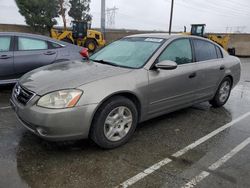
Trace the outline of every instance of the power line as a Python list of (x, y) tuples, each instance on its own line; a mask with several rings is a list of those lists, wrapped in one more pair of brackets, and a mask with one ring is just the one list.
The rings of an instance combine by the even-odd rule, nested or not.
[(106, 21), (107, 25), (107, 28), (115, 28), (115, 22), (116, 12), (118, 9), (118, 8), (114, 6), (113, 8), (107, 8), (106, 11), (107, 23)]

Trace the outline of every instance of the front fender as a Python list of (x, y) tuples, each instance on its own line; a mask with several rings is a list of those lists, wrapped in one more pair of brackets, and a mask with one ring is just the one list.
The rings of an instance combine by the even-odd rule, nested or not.
[(147, 71), (143, 69), (137, 69), (139, 70), (134, 70), (125, 74), (106, 78), (101, 80), (99, 80), (80, 86), (79, 89), (83, 90), (83, 94), (79, 102), (78, 103), (79, 106), (93, 104), (98, 104), (97, 108), (106, 100), (114, 95), (128, 93), (133, 95), (136, 96), (140, 103), (140, 105), (143, 110), (143, 115), (146, 108), (147, 110), (148, 98), (148, 92), (147, 88), (148, 84), (148, 80)]

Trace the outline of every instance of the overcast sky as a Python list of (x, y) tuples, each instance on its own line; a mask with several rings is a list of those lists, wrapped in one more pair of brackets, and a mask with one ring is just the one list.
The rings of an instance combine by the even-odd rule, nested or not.
[[(173, 30), (178, 31), (182, 31), (185, 24), (189, 31), (191, 23), (205, 23), (207, 26), (205, 31), (212, 32), (220, 32), (233, 31), (250, 32), (250, 0), (175, 0), (173, 22)], [(115, 6), (117, 7), (115, 23), (115, 28), (137, 29), (146, 30), (168, 30), (170, 13), (171, 0), (106, 0), (106, 8), (111, 8)], [(0, 23), (19, 24), (25, 24), (24, 18), (19, 14), (18, 9), (14, 1), (15, 0), (0, 0)], [(92, 27), (100, 27), (100, 18), (101, 0), (92, 0), (91, 5), (91, 13), (93, 17)], [(61, 19), (58, 19), (59, 24), (61, 24)]]

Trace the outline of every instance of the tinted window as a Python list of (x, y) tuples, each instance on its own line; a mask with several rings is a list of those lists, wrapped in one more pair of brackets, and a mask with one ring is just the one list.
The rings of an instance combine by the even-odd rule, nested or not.
[(35, 39), (27, 38), (23, 37), (19, 37), (18, 40), (18, 49), (21, 50), (39, 50), (48, 49), (48, 45), (46, 41)]
[(10, 50), (11, 38), (12, 37), (5, 36), (4, 37), (0, 37), (0, 52), (3, 51), (9, 51)]
[(170, 60), (175, 62), (178, 64), (182, 64), (191, 63), (192, 61), (192, 52), (190, 43), (189, 39), (178, 39), (170, 44), (160, 56), (159, 58), (159, 62), (163, 61), (164, 60)]
[(217, 57), (219, 58), (223, 58), (222, 53), (219, 47), (217, 45), (216, 47)]
[(215, 45), (207, 41), (194, 39), (193, 42), (194, 42), (194, 46), (196, 58), (196, 61), (204, 61), (213, 59), (217, 59), (217, 54), (216, 50)]

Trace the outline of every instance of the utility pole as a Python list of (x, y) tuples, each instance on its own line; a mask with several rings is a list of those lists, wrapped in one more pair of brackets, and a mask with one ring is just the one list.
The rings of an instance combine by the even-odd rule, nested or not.
[(106, 18), (105, 11), (105, 1), (107, 0), (101, 0), (101, 31), (104, 35), (105, 37), (105, 16)]
[(170, 17), (169, 30), (169, 35), (171, 35), (172, 23), (173, 14), (174, 0), (172, 0), (171, 5), (171, 10)]

